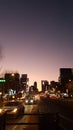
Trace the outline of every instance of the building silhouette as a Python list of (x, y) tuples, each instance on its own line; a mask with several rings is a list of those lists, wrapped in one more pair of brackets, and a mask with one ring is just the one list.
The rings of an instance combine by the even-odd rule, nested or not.
[(49, 88), (49, 82), (47, 80), (43, 80), (42, 79), (41, 84), (42, 89), (40, 89), (44, 92), (48, 90)]
[(20, 83), (20, 77), (19, 73), (5, 73), (4, 78), (6, 80), (5, 85), (5, 92), (9, 92), (9, 89), (16, 90), (17, 93), (19, 91)]
[(28, 82), (29, 80), (27, 76), (27, 74), (22, 74), (21, 77), (20, 81), (21, 87), (21, 89), (25, 91), (26, 92), (29, 86), (28, 87)]
[(71, 81), (73, 81), (73, 68), (60, 68), (60, 72), (59, 81), (61, 85), (63, 90), (66, 90), (66, 87), (65, 89), (66, 84), (70, 82)]

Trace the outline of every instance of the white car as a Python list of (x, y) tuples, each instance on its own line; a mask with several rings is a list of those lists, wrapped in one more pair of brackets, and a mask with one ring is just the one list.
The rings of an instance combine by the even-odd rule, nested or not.
[(64, 98), (68, 98), (69, 97), (68, 93), (61, 93), (61, 96)]
[(10, 101), (6, 103), (5, 103), (3, 107), (0, 108), (0, 113), (5, 112), (6, 112), (7, 117), (11, 118), (15, 118), (22, 114), (24, 114), (25, 107), (24, 106), (22, 103), (23, 102), (15, 101)]
[(35, 104), (36, 102), (34, 97), (32, 96), (27, 96), (25, 99), (25, 104)]

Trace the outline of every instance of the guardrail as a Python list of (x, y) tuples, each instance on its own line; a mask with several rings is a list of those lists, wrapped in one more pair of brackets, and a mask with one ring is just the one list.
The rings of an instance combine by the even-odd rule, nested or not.
[[(38, 130), (42, 130), (42, 129), (46, 130), (44, 129), (49, 130), (47, 129), (54, 130), (73, 130), (73, 121), (70, 119), (58, 113), (54, 114), (56, 113), (45, 113), (47, 114), (43, 113), (37, 113), (39, 114), (35, 113), (26, 113), (23, 115), (31, 116), (35, 116), (36, 117), (37, 115), (38, 119), (38, 122), (26, 122), (28, 123), (24, 122), (22, 122), (18, 123), (20, 122), (10, 123), (6, 122), (6, 114), (5, 114), (1, 117), (0, 118), (0, 130), (6, 130), (6, 126), (11, 125), (17, 125), (20, 126), (18, 125), (34, 126), (32, 125), (38, 126), (37, 129)], [(34, 128), (31, 129), (34, 130)], [(26, 130), (28, 130), (27, 128)]]

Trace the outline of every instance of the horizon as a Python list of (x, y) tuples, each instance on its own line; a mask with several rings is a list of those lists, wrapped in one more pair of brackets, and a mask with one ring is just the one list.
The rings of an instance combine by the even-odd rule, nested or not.
[(1, 0), (0, 3), (0, 54), (0, 72), (3, 73), (6, 71), (18, 71), (20, 74), (25, 73), (23, 74), (28, 74), (28, 78), (29, 77), (32, 85), (33, 81), (38, 81), (36, 82), (40, 83), (40, 79), (45, 79), (49, 81), (53, 80), (57, 81), (59, 76), (59, 68), (72, 68), (73, 66), (73, 1), (63, 0), (65, 1), (61, 1), (55, 0), (57, 1), (51, 0), (53, 1), (43, 0), (30, 0), (9, 0), (5, 1)]

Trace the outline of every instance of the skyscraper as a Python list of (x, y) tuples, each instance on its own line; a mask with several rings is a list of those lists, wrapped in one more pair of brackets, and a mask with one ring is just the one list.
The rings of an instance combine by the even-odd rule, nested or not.
[(42, 80), (41, 82), (42, 90), (44, 93), (47, 89), (48, 91), (49, 85), (49, 84), (47, 80)]
[(27, 84), (29, 80), (27, 77), (27, 74), (22, 74), (21, 77), (21, 87), (26, 93), (26, 90), (28, 86)]
[(73, 68), (60, 68), (60, 75), (59, 79), (60, 77), (60, 82), (62, 85), (66, 85), (66, 83), (70, 82), (68, 81), (73, 81)]
[(19, 73), (5, 73), (5, 76), (4, 77), (6, 81), (5, 84), (5, 89), (8, 93), (9, 89), (11, 89), (16, 90), (18, 93), (19, 89), (19, 85), (21, 85), (19, 83), (20, 77)]

